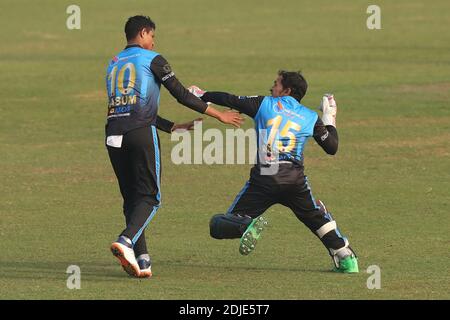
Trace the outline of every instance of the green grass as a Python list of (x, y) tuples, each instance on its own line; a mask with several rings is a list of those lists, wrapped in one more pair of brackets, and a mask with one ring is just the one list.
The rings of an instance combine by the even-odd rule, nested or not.
[[(66, 30), (66, 8), (72, 1), (32, 1), (4, 0), (0, 16), (4, 22), (0, 36), (1, 100), (0, 161), (0, 298), (5, 299), (444, 299), (450, 299), (449, 247), (450, 133), (450, 3), (446, 1), (376, 1), (382, 10), (382, 30), (369, 31), (366, 27), (368, 1), (165, 1), (76, 1), (82, 12), (82, 30)], [(169, 136), (161, 133), (163, 160), (163, 205), (147, 230), (148, 242), (153, 260), (154, 278), (144, 281), (127, 278), (107, 249), (123, 227), (120, 194), (103, 144), (106, 107), (104, 77), (107, 61), (124, 47), (123, 26), (127, 16), (139, 13), (149, 14), (157, 23), (157, 50), (167, 58), (184, 84), (194, 83), (209, 90), (222, 90), (240, 94), (267, 94), (278, 69), (302, 69), (310, 85), (304, 104), (315, 107), (323, 92), (334, 92), (339, 103), (338, 124), (341, 148), (335, 157), (328, 157), (311, 141), (306, 150), (306, 166), (315, 196), (325, 202), (359, 255), (361, 273), (352, 276), (330, 273), (331, 261), (321, 243), (285, 208), (275, 205), (266, 214), (271, 224), (255, 252), (246, 258), (238, 254), (238, 241), (219, 241), (209, 238), (209, 216), (226, 210), (247, 179), (249, 166), (172, 165), (170, 158), (172, 143)], [(163, 89), (160, 114), (178, 122), (193, 119), (198, 115), (180, 106)], [(79, 264), (82, 272), (82, 290), (66, 289), (66, 267)], [(371, 265), (381, 266), (381, 290), (367, 290), (365, 269)], [(225, 126), (206, 118), (204, 128)], [(252, 127), (249, 118), (244, 127)]]

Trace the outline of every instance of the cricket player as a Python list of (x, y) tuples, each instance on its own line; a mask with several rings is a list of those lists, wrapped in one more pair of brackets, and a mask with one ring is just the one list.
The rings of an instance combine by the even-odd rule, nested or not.
[(157, 128), (169, 132), (175, 128), (173, 123), (157, 116), (160, 97), (160, 89), (161, 83), (179, 103), (195, 111), (209, 115), (224, 123), (239, 127), (243, 119), (238, 112), (220, 112), (192, 94), (180, 83), (167, 60), (157, 52), (153, 51), (154, 45), (155, 23), (147, 16), (134, 16), (129, 18), (125, 25), (126, 47), (111, 60), (107, 68), (106, 79), (106, 86), (108, 98), (108, 108), (106, 128), (106, 145), (111, 163), (117, 178), (123, 200), (123, 210), (127, 226), (111, 246), (112, 253), (120, 262), (124, 270), (130, 275), (136, 277), (148, 277), (152, 276), (150, 256), (147, 251), (144, 231), (155, 215), (161, 204), (161, 195), (160, 190), (161, 172), (160, 149)]
[(240, 238), (240, 252), (245, 255), (249, 254), (254, 248), (267, 222), (261, 215), (273, 204), (281, 204), (291, 209), (299, 220), (305, 224), (322, 242), (328, 250), (334, 263), (336, 272), (353, 273), (358, 272), (357, 258), (348, 241), (340, 232), (335, 221), (322, 202), (314, 199), (307, 177), (304, 173), (303, 150), (309, 137), (313, 137), (326, 153), (334, 155), (338, 148), (338, 136), (336, 128), (336, 118), (337, 108), (332, 95), (323, 97), (321, 108), (323, 112), (322, 118), (315, 112), (302, 105), (301, 101), (307, 90), (307, 83), (300, 72), (279, 71), (271, 90), (271, 96), (237, 96), (222, 92), (206, 92), (195, 86), (190, 87), (189, 90), (206, 102), (229, 107), (245, 114), (254, 119), (258, 140), (258, 155), (256, 165), (251, 169), (250, 178), (235, 199), (226, 214), (218, 214), (213, 216), (210, 222), (210, 233), (213, 238), (220, 239)]

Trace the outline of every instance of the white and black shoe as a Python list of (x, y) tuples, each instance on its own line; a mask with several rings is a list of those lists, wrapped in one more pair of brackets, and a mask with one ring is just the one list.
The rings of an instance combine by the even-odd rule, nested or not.
[(140, 258), (138, 257), (137, 261), (140, 269), (140, 273), (139, 277), (142, 278), (149, 278), (152, 276), (151, 265), (151, 260), (148, 256), (148, 260), (147, 258)]
[(140, 277), (140, 269), (138, 263), (136, 259), (131, 240), (121, 235), (117, 240), (118, 241), (113, 242), (110, 249), (112, 253), (119, 261), (125, 271), (131, 276), (136, 277)]

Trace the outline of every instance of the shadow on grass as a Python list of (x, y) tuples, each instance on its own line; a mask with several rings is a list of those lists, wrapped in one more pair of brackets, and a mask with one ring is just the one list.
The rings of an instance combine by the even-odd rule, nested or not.
[[(134, 281), (135, 279), (125, 274), (119, 264), (114, 261), (108, 262), (76, 262), (58, 261), (54, 262), (48, 261), (22, 261), (18, 262), (8, 261), (0, 261), (0, 269), (3, 272), (2, 279), (17, 279), (21, 280), (26, 279), (55, 281), (66, 281), (69, 275), (65, 272), (70, 265), (78, 265), (81, 270), (81, 276), (84, 281), (107, 282), (122, 282), (128, 279)], [(228, 272), (233, 274), (245, 272), (249, 273), (254, 272), (265, 272), (286, 273), (284, 272), (300, 273), (334, 274), (330, 269), (310, 269), (302, 267), (290, 268), (292, 267), (269, 267), (241, 266), (210, 265), (206, 263), (194, 263), (178, 261), (171, 261), (167, 260), (154, 263), (159, 268), (183, 269), (188, 268), (195, 270), (202, 270), (199, 275), (206, 273), (217, 273), (219, 270), (222, 274)]]
[(0, 261), (0, 270), (2, 270), (2, 279), (11, 279), (60, 280), (66, 280), (69, 275), (66, 271), (70, 265), (76, 265), (80, 267), (81, 275), (84, 280), (105, 281), (122, 281), (128, 277), (121, 268), (119, 264), (113, 261), (111, 263), (93, 262), (79, 262), (77, 263), (73, 261), (69, 262), (59, 261), (55, 262), (47, 261), (22, 261), (18, 262), (8, 261)]
[(160, 261), (158, 264), (162, 266), (176, 267), (191, 268), (195, 268), (212, 269), (219, 270), (222, 272), (227, 271), (232, 272), (237, 271), (258, 271), (265, 272), (269, 271), (278, 272), (284, 272), (307, 273), (316, 273), (335, 274), (331, 269), (310, 269), (299, 267), (295, 268), (287, 267), (286, 268), (280, 267), (266, 267), (244, 266), (240, 265), (236, 266), (212, 265), (196, 263), (183, 262), (177, 261), (178, 262), (170, 261)]

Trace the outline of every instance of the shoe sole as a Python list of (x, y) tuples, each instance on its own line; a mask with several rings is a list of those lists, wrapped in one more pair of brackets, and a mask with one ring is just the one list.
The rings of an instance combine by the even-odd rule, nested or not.
[(337, 273), (344, 273), (348, 274), (359, 273), (359, 267), (356, 260), (356, 264), (353, 268), (349, 269), (343, 269), (333, 268), (333, 271)]
[(150, 271), (144, 271), (140, 270), (140, 273), (138, 277), (141, 278), (148, 278), (152, 277), (152, 272)]
[(239, 252), (243, 255), (247, 255), (251, 253), (255, 249), (257, 242), (268, 223), (262, 216), (260, 216), (252, 221), (252, 222), (242, 236), (240, 242)]
[(125, 272), (126, 272), (131, 276), (135, 277), (139, 277), (140, 273), (140, 270), (138, 265), (134, 265), (129, 262), (124, 256), (124, 254), (123, 250), (118, 244), (114, 243), (113, 243), (110, 248), (112, 253), (119, 261), (121, 265)]

